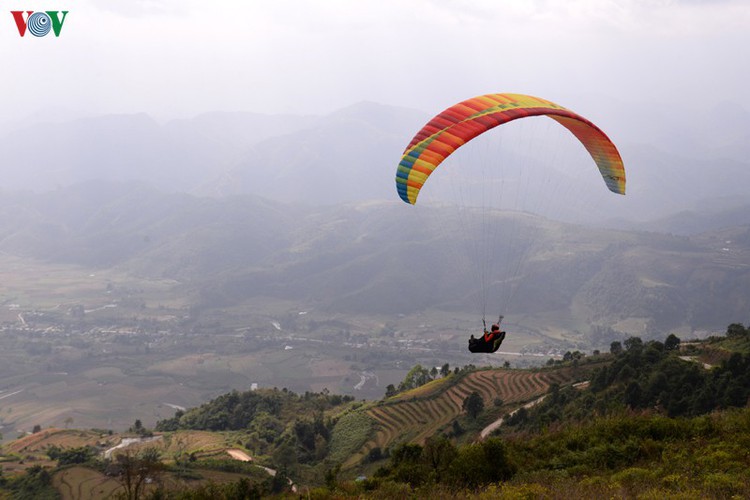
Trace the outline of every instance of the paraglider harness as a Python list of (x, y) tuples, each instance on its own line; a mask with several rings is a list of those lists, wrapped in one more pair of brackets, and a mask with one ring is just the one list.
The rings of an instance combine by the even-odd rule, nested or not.
[(486, 327), (486, 323), (484, 318), (482, 318), (484, 335), (480, 338), (476, 338), (472, 335), (469, 341), (469, 351), (475, 353), (495, 353), (505, 338), (506, 332), (500, 330), (500, 324), (504, 316), (500, 315), (496, 324), (492, 325), (492, 332), (488, 331)]

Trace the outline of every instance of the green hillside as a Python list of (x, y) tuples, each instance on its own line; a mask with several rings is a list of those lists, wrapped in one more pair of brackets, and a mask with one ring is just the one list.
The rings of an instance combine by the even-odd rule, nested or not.
[(463, 403), (470, 394), (477, 392), (488, 407), (492, 402), (493, 408), (488, 408), (480, 422), (488, 422), (510, 410), (536, 399), (545, 394), (552, 384), (567, 385), (585, 379), (591, 368), (574, 369), (566, 367), (549, 370), (473, 369), (454, 373), (425, 385), (388, 398), (366, 409), (364, 413), (369, 418), (372, 431), (366, 442), (343, 463), (344, 469), (356, 466), (368, 457), (381, 455), (386, 451), (404, 443), (422, 444), (434, 435), (456, 433), (452, 426), (464, 413)]

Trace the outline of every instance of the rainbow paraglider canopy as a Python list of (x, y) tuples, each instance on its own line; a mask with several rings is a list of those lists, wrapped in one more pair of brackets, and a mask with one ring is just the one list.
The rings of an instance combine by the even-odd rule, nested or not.
[(521, 94), (488, 94), (463, 101), (448, 108), (430, 120), (414, 137), (406, 148), (397, 169), (396, 177), (397, 189), (401, 199), (410, 204), (415, 204), (420, 190), (435, 169), (458, 148), (490, 129), (519, 118), (534, 116), (547, 116), (561, 124), (579, 140), (590, 154), (610, 191), (625, 195), (625, 172), (621, 157), (616, 147), (603, 131), (587, 119), (548, 100)]

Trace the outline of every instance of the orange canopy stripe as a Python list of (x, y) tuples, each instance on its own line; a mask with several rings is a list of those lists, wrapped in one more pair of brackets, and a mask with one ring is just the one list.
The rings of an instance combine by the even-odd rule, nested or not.
[(407, 203), (414, 204), (421, 189), (429, 176), (441, 163), (457, 149), (481, 134), (497, 126), (519, 118), (544, 115), (552, 118), (572, 133), (583, 145), (589, 153), (597, 166), (607, 187), (614, 193), (625, 194), (625, 174), (623, 162), (616, 147), (603, 131), (590, 121), (575, 113), (548, 100), (521, 94), (488, 94), (466, 100), (450, 107), (434, 117), (415, 135), (404, 152), (397, 169), (396, 178), (397, 190), (401, 198)]

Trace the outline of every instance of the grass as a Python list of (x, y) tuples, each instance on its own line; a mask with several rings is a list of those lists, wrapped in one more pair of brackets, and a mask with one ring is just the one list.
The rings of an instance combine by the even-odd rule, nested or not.
[(402, 401), (414, 398), (425, 398), (438, 393), (445, 389), (445, 385), (452, 383), (454, 375), (451, 372), (448, 376), (433, 380), (421, 386), (392, 396), (391, 400), (396, 401)]

